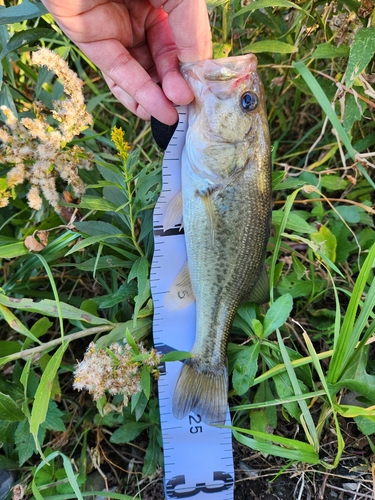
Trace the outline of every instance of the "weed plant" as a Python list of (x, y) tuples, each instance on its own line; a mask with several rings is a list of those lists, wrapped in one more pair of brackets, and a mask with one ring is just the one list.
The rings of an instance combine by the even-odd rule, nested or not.
[[(140, 498), (145, 476), (149, 482), (160, 478), (163, 464), (151, 336), (152, 314), (149, 272), (153, 249), (152, 211), (161, 187), (161, 153), (151, 138), (150, 126), (126, 112), (109, 92), (96, 68), (62, 33), (38, 1), (25, 0), (0, 7), (2, 154), (0, 168), (0, 256), (2, 273), (0, 277), (0, 468), (17, 471), (14, 498), (54, 499), (81, 498), (89, 491), (89, 478), (96, 469), (103, 478), (110, 472), (118, 493), (106, 493), (107, 498)], [(363, 442), (362, 464), (370, 470), (370, 455), (375, 452), (375, 369), (374, 358), (375, 252), (374, 207), (375, 11), (373, 2), (258, 0), (252, 2), (208, 0), (215, 57), (255, 52), (265, 87), (272, 140), (274, 207), (267, 261), (272, 291), (270, 305), (261, 308), (244, 303), (237, 313), (228, 350), (231, 379), (230, 401), (234, 438), (251, 450), (284, 459), (284, 469), (299, 463), (323, 472), (337, 467), (344, 454), (349, 455), (355, 440)], [(87, 350), (116, 369), (124, 340), (135, 386), (131, 394), (101, 391), (93, 401), (87, 392), (73, 391), (74, 371)], [(51, 49), (65, 60), (82, 81), (86, 110), (80, 128), (64, 136), (58, 111), (68, 102), (69, 91), (48, 67), (34, 64), (32, 56), (40, 46)], [(55, 189), (53, 200), (30, 173), (38, 159), (25, 149), (8, 149), (20, 139), (35, 152), (46, 142), (42, 137), (60, 133), (57, 150), (45, 173)], [(32, 139), (21, 136), (33, 120), (40, 120), (45, 131)], [(56, 157), (72, 165), (71, 176), (60, 173)], [(18, 165), (25, 175), (15, 183), (11, 173)], [(84, 385), (77, 371), (76, 386)]]

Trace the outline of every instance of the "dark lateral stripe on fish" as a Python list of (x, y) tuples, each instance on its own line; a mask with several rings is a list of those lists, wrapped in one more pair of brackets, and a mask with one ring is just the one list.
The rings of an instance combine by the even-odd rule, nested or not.
[(168, 236), (184, 235), (184, 230), (180, 225), (173, 228), (169, 229), (166, 231), (163, 230), (162, 226), (155, 226), (154, 233), (155, 236), (163, 236), (161, 237)]

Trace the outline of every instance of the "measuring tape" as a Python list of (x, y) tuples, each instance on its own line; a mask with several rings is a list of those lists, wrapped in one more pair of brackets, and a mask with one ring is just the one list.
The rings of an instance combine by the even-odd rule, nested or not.
[[(167, 499), (179, 499), (193, 497), (197, 500), (233, 500), (234, 473), (231, 430), (205, 425), (198, 414), (191, 413), (181, 420), (175, 419), (172, 413), (172, 397), (182, 365), (180, 362), (166, 362), (161, 369), (161, 375), (158, 382), (161, 426), (163, 441), (165, 473), (164, 485)], [(180, 225), (163, 232), (163, 222), (166, 209), (171, 201), (181, 189), (181, 159), (188, 123), (186, 106), (181, 106), (177, 108), (179, 115), (179, 123), (165, 152), (163, 163), (163, 188), (154, 211), (154, 230), (155, 248), (151, 271), (151, 288), (154, 306), (153, 332), (155, 348), (163, 354), (174, 350), (191, 351), (195, 338), (195, 303), (184, 309), (171, 312), (163, 303), (172, 283), (187, 259), (184, 235)], [(226, 425), (231, 425), (230, 417), (228, 408)]]

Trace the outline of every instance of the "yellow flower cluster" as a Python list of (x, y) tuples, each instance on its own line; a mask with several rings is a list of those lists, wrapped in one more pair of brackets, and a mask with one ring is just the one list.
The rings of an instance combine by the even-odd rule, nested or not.
[(157, 377), (159, 373), (157, 368), (160, 361), (160, 357), (154, 348), (148, 351), (141, 345), (139, 347), (140, 354), (146, 355), (142, 365), (139, 361), (133, 361), (134, 354), (131, 348), (128, 344), (113, 343), (108, 350), (97, 348), (93, 342), (91, 342), (85, 354), (84, 358), (76, 367), (73, 387), (78, 390), (87, 389), (95, 401), (100, 398), (107, 392), (111, 395), (122, 394), (124, 397), (123, 406), (127, 405), (130, 397), (141, 390), (141, 380), (142, 366), (147, 366), (152, 374)]
[(76, 145), (72, 147), (66, 147), (69, 142), (92, 123), (92, 117), (86, 110), (82, 88), (82, 82), (63, 59), (48, 49), (43, 48), (32, 54), (32, 61), (39, 66), (46, 66), (50, 70), (54, 72), (63, 84), (65, 94), (64, 99), (53, 102), (52, 116), (57, 122), (57, 126), (53, 127), (47, 120), (48, 116), (47, 111), (40, 102), (34, 103), (35, 118), (24, 118), (18, 121), (11, 110), (5, 106), (1, 107), (6, 119), (6, 127), (0, 129), (0, 162), (9, 165), (13, 165), (7, 176), (6, 181), (8, 189), (0, 189), (0, 207), (7, 206), (14, 187), (27, 181), (31, 184), (27, 197), (29, 206), (36, 210), (42, 208), (42, 194), (56, 211), (60, 211), (59, 202), (60, 196), (56, 188), (56, 179), (59, 177), (71, 186), (76, 196), (81, 197), (85, 191), (85, 186), (78, 173), (78, 168), (92, 169), (92, 158), (84, 149)]

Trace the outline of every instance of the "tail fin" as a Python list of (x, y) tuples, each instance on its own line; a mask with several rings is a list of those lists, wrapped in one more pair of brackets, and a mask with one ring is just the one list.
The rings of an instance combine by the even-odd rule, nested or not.
[(173, 397), (172, 408), (173, 415), (178, 419), (182, 419), (189, 413), (193, 411), (201, 417), (202, 421), (208, 424), (224, 424), (226, 419), (227, 408), (228, 379), (226, 366), (223, 364), (218, 364), (207, 367), (202, 367), (201, 362), (196, 358), (186, 359), (178, 380)]

